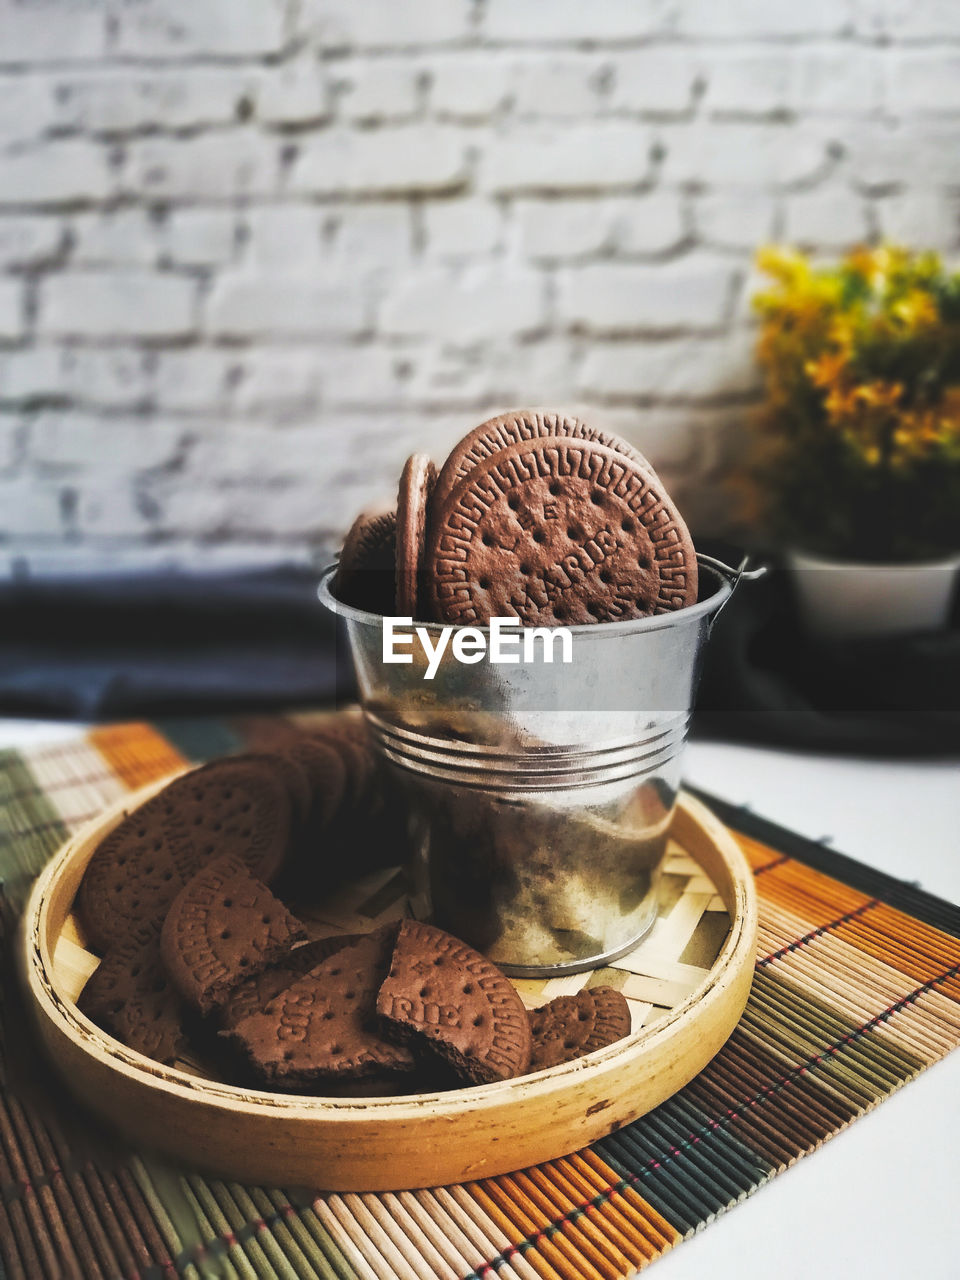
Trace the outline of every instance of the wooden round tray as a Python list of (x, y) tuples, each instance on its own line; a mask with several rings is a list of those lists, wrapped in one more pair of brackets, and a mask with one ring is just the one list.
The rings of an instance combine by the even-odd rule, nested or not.
[[(634, 1031), (621, 1042), (570, 1063), (508, 1082), (399, 1098), (331, 1099), (262, 1092), (206, 1079), (194, 1069), (164, 1067), (118, 1043), (79, 1012), (74, 1000), (98, 961), (83, 949), (70, 912), (79, 883), (95, 847), (124, 814), (161, 788), (158, 783), (124, 800), (69, 841), (39, 877), (25, 911), (22, 956), (30, 1007), (46, 1050), (70, 1091), (132, 1140), (238, 1180), (263, 1184), (302, 1185), (337, 1191), (383, 1191), (452, 1183), (503, 1173), (577, 1150), (651, 1110), (700, 1072), (732, 1032), (746, 1004), (753, 972), (757, 914), (753, 877), (734, 839), (710, 812), (688, 795), (681, 795), (671, 832), (658, 922), (648, 940), (610, 969), (544, 982), (516, 981), (528, 1008), (589, 982), (618, 984), (631, 1004)], [(383, 915), (365, 911), (366, 928), (401, 912), (404, 904), (396, 899)], [(356, 914), (343, 925), (357, 927)]]

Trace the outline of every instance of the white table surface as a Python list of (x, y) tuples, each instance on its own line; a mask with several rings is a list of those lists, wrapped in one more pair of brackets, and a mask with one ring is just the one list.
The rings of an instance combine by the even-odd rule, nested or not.
[[(671, 1280), (803, 1280), (839, 1277), (878, 1280), (959, 1280), (958, 1191), (960, 1187), (960, 1056), (958, 1052), (930, 1069), (812, 1155), (801, 1161), (663, 1260), (652, 1274)], [(687, 781), (814, 839), (829, 837), (834, 848), (955, 902), (960, 902), (960, 762), (864, 761), (693, 741), (686, 755)]]
[[(798, 1280), (869, 1277), (873, 1280), (960, 1280), (960, 1237), (957, 1193), (960, 1188), (960, 1056), (958, 1052), (923, 1074), (808, 1159), (804, 1159), (658, 1263), (653, 1274), (666, 1280)], [(834, 848), (955, 902), (960, 902), (960, 762), (865, 761), (704, 742), (688, 744), (685, 774), (689, 782), (814, 839), (829, 838)], [(0, 719), (0, 747), (26, 745), (77, 734), (77, 726)]]

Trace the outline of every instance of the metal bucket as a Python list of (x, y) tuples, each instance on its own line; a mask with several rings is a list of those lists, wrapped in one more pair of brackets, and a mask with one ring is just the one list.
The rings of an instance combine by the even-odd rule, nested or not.
[[(512, 976), (554, 976), (595, 968), (633, 949), (655, 923), (660, 872), (680, 778), (680, 763), (704, 645), (716, 617), (744, 572), (699, 555), (701, 596), (697, 605), (650, 618), (570, 627), (571, 662), (545, 661), (495, 663), (485, 654), (458, 661), (449, 643), (429, 680), (429, 655), (418, 640), (397, 650), (410, 655), (409, 663), (384, 661), (384, 618), (341, 603), (330, 592), (335, 566), (325, 572), (318, 591), (321, 602), (344, 618), (363, 709), (378, 750), (403, 788), (410, 818), (418, 912), (479, 949)], [(442, 624), (415, 623), (436, 647)]]

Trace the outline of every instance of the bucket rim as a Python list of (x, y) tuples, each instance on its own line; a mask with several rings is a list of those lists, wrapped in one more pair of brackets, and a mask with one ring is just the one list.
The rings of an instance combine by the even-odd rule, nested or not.
[[(708, 596), (694, 604), (667, 613), (640, 618), (584, 624), (572, 624), (565, 628), (575, 635), (619, 636), (636, 632), (650, 632), (709, 618), (718, 612), (729, 600), (738, 581), (737, 571), (697, 552), (698, 569), (701, 583), (705, 573), (714, 581), (714, 588)], [(320, 602), (333, 613), (355, 623), (380, 627), (385, 616), (401, 617), (406, 615), (384, 615), (367, 611), (338, 600), (331, 587), (340, 563), (335, 561), (322, 570), (316, 593)], [(489, 627), (472, 624), (453, 624), (412, 619), (412, 625), (423, 628), (429, 633), (437, 633), (452, 625), (456, 631), (468, 627), (483, 634), (489, 634)]]

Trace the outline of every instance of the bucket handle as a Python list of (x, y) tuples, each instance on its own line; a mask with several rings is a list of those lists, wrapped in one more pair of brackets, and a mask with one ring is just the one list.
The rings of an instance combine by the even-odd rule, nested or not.
[(766, 575), (769, 566), (762, 564), (750, 567), (750, 553), (744, 554), (738, 566), (734, 568), (715, 558), (698, 552), (697, 558), (700, 563), (714, 570), (729, 583), (731, 589), (729, 595), (712, 616), (709, 625), (711, 632), (717, 620), (734, 593), (741, 580), (754, 581)]

